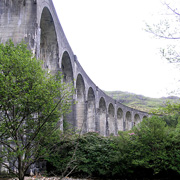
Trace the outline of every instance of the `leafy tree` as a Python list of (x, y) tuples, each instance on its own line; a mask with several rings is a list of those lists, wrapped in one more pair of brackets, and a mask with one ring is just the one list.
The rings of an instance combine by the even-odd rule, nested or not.
[[(79, 137), (73, 136), (61, 142), (57, 147), (57, 151), (49, 156), (47, 160), (53, 167), (51, 165), (51, 170), (60, 175), (67, 167), (67, 163), (71, 161), (72, 162), (68, 168), (68, 173), (74, 171), (71, 175), (81, 177), (83, 176), (114, 179), (157, 179), (161, 178), (178, 179), (180, 176), (180, 127), (180, 123), (173, 124), (169, 126), (163, 117), (157, 116), (153, 116), (150, 118), (145, 119), (130, 131), (120, 132), (118, 136), (103, 137), (96, 133), (90, 132)], [(75, 147), (78, 142), (78, 147), (75, 152), (75, 156), (73, 157)]]
[[(117, 169), (116, 168), (115, 170), (113, 165), (116, 152), (115, 150), (117, 146), (116, 141), (111, 137), (103, 137), (98, 134), (95, 132), (89, 132), (89, 133), (81, 135), (80, 137), (74, 136), (61, 142), (61, 143), (62, 144), (57, 146), (57, 152), (48, 157), (48, 161), (53, 167), (48, 171), (54, 171), (54, 173), (59, 174), (63, 173), (66, 168), (67, 163), (71, 161), (72, 162), (68, 168), (68, 173), (72, 171), (71, 175), (85, 177), (83, 176), (94, 177), (112, 177), (117, 173)], [(78, 147), (75, 152), (74, 149), (77, 145), (78, 143)], [(75, 155), (73, 158), (74, 151)], [(118, 169), (119, 171), (119, 166)]]
[(77, 158), (77, 167), (76, 169), (80, 172), (82, 172), (87, 175), (92, 177), (93, 176), (106, 177), (106, 178), (110, 176), (111, 177), (113, 176), (112, 163), (112, 159), (113, 161), (115, 150), (114, 152), (114, 147), (115, 143), (112, 138), (108, 137), (108, 138), (100, 136), (100, 135), (95, 132), (89, 132), (80, 138), (79, 142), (79, 146), (76, 154)]
[(162, 119), (166, 122), (167, 126), (174, 128), (176, 128), (177, 125), (179, 120), (180, 120), (180, 118), (179, 114), (174, 114), (176, 115), (167, 115), (162, 117)]
[(133, 163), (143, 166), (147, 168), (152, 168), (155, 174), (160, 172), (163, 167), (162, 159), (164, 154), (164, 152), (166, 152), (165, 148), (165, 144), (166, 138), (168, 135), (166, 124), (161, 117), (153, 116), (153, 117), (146, 119), (136, 127), (134, 129), (135, 136), (134, 147), (134, 153), (136, 158), (133, 161)]
[[(132, 129), (131, 131), (127, 132), (119, 132), (117, 152), (117, 163), (112, 167), (117, 168), (117, 164), (121, 165), (121, 168), (119, 168), (119, 174), (121, 169), (125, 173), (124, 177), (132, 179), (137, 178), (137, 179), (146, 178), (156, 178), (170, 176), (174, 176), (179, 177), (180, 172), (180, 168), (178, 164), (180, 163), (179, 148), (180, 141), (179, 134), (179, 123), (174, 125), (173, 123), (167, 126), (166, 118), (158, 116), (152, 116), (152, 117), (145, 119), (139, 124)], [(171, 121), (174, 122), (174, 116)]]
[(0, 43), (0, 146), (1, 144), (0, 153), (0, 164), (11, 173), (18, 175), (19, 180), (23, 180), (26, 172), (32, 164), (48, 155), (53, 149), (53, 142), (57, 142), (60, 138), (60, 120), (64, 115), (70, 111), (71, 101), (73, 90), (72, 85), (63, 83), (62, 78), (60, 74), (54, 76), (50, 74), (45, 70), (42, 69), (42, 62), (33, 57), (33, 54), (29, 51), (24, 43), (20, 43), (15, 45), (11, 40), (4, 45)]
[(180, 9), (176, 8), (179, 6), (179, 2), (177, 1), (170, 1), (166, 0), (162, 3), (165, 7), (164, 12), (161, 12), (161, 18), (159, 21), (159, 23), (156, 23), (152, 25), (146, 24), (146, 31), (154, 35), (155, 37), (167, 40), (171, 40), (169, 41), (168, 42), (168, 46), (165, 48), (161, 48), (161, 52), (162, 56), (172, 63), (176, 63), (180, 61), (180, 57), (179, 46), (177, 46), (180, 39), (180, 33), (179, 29), (180, 23), (179, 19), (180, 17)]
[(180, 119), (180, 103), (178, 102), (174, 103), (166, 102), (166, 105), (162, 107), (160, 107), (152, 112), (152, 113), (157, 114), (159, 114), (169, 127), (171, 127), (175, 128), (178, 123), (178, 122)]

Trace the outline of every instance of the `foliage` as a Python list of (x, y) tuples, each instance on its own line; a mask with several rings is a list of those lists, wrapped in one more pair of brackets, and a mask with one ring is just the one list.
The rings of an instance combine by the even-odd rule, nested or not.
[(64, 142), (62, 142), (61, 146), (57, 145), (59, 151), (55, 154), (50, 154), (52, 155), (48, 158), (48, 162), (53, 166), (50, 170), (54, 170), (54, 173), (61, 174), (66, 169), (66, 165), (70, 162), (74, 152), (76, 146), (78, 145), (78, 147), (75, 152), (75, 156), (68, 168), (69, 172), (74, 168), (74, 173), (73, 171), (72, 175), (76, 175), (77, 174), (83, 176), (111, 176), (112, 172), (110, 159), (113, 159), (114, 153), (113, 148), (113, 144), (114, 142), (109, 138), (102, 137), (96, 133), (91, 132), (93, 133), (88, 133), (79, 137), (72, 137), (68, 141), (64, 139)]
[(96, 176), (104, 176), (109, 177), (107, 176), (112, 176), (113, 171), (111, 168), (111, 161), (114, 157), (115, 152), (114, 151), (115, 142), (110, 138), (101, 137), (101, 136), (96, 133), (88, 133), (80, 138), (79, 141), (79, 147), (76, 154), (78, 157), (78, 162), (77, 170), (91, 176), (93, 175)]
[(174, 128), (176, 128), (177, 125), (180, 119), (180, 116), (177, 114), (173, 115), (167, 115), (162, 117), (162, 119), (166, 122), (167, 126)]
[[(156, 18), (160, 20), (158, 22), (154, 22), (150, 24), (146, 24), (146, 28), (145, 30), (149, 33), (153, 35), (153, 37), (161, 39), (161, 41), (164, 40), (163, 43), (160, 48), (160, 53), (162, 57), (162, 58), (166, 59), (169, 63), (175, 63), (175, 67), (179, 69), (180, 56), (179, 47), (180, 33), (179, 29), (180, 25), (180, 16), (179, 1), (177, 0), (172, 1), (168, 0), (164, 0), (163, 7), (165, 7), (163, 11), (160, 14), (160, 18)], [(171, 90), (170, 94), (171, 93), (179, 95), (180, 90), (179, 86), (179, 82), (177, 79), (176, 85), (176, 89)]]
[(163, 166), (162, 162), (163, 156), (166, 150), (165, 147), (166, 143), (166, 137), (168, 136), (168, 132), (164, 122), (161, 118), (153, 116), (153, 117), (144, 120), (138, 127), (134, 128), (134, 133), (136, 134), (134, 144), (136, 148), (134, 150), (135, 158), (133, 162), (134, 163), (138, 165), (144, 166), (146, 168), (152, 168), (154, 172), (154, 174), (158, 173), (162, 170)]
[[(176, 174), (174, 173), (180, 174), (180, 168), (178, 164), (180, 163), (179, 148), (179, 144), (180, 140), (178, 139), (179, 135), (179, 128), (169, 128), (163, 118), (158, 116), (154, 116), (150, 118), (144, 119), (142, 123), (138, 124), (137, 126), (132, 129), (133, 133), (128, 133), (121, 132), (119, 138), (119, 143), (118, 143), (120, 151), (124, 150), (125, 158), (128, 162), (124, 163), (127, 165), (126, 174), (128, 174), (129, 178), (135, 177), (142, 178), (148, 177), (148, 178), (152, 177), (156, 177), (163, 172), (165, 177), (169, 171), (172, 174)], [(118, 161), (122, 161), (122, 157), (120, 157)], [(179, 127), (179, 124), (176, 126)]]
[(163, 3), (164, 7), (165, 7), (163, 12), (161, 12), (161, 19), (156, 23), (151, 25), (147, 24), (146, 25), (146, 31), (156, 37), (159, 38), (167, 40), (172, 40), (167, 42), (169, 44), (166, 49), (161, 48), (161, 52), (162, 56), (172, 63), (176, 63), (179, 62), (180, 59), (179, 48), (175, 47), (178, 45), (178, 41), (180, 40), (179, 22), (180, 23), (179, 19), (180, 15), (180, 11), (177, 7), (179, 6), (179, 2), (177, 1), (169, 1), (167, 0)]
[(80, 137), (76, 137), (74, 136), (64, 142), (59, 146), (57, 154), (51, 154), (48, 161), (53, 167), (52, 169), (57, 173), (62, 174), (67, 163), (71, 158), (76, 145), (78, 144), (71, 166), (67, 167), (69, 172), (73, 169), (72, 176), (86, 176), (115, 179), (139, 179), (164, 177), (165, 178), (169, 177), (173, 179), (173, 176), (180, 177), (180, 128), (180, 122), (174, 127), (166, 123), (164, 117), (154, 116), (150, 118), (145, 119), (130, 131), (123, 132), (119, 132), (119, 136), (102, 137), (96, 133), (89, 133), (85, 134)]
[(1, 143), (0, 155), (1, 165), (8, 169), (12, 173), (17, 173), (20, 180), (24, 179), (24, 174), (32, 163), (49, 154), (53, 148), (53, 146), (49, 147), (49, 142), (55, 142), (60, 139), (59, 135), (60, 135), (58, 128), (60, 119), (64, 114), (68, 113), (71, 105), (71, 98), (73, 90), (69, 84), (62, 83), (62, 77), (60, 74), (53, 76), (41, 68), (42, 62), (33, 57), (33, 54), (29, 51), (24, 43), (20, 43), (15, 46), (11, 40), (4, 45), (0, 43), (0, 110), (1, 114), (0, 119), (0, 145)]
[(154, 114), (159, 114), (161, 116), (168, 126), (173, 127), (175, 128), (178, 123), (178, 122), (180, 119), (180, 115), (179, 111), (180, 109), (180, 105), (179, 101), (175, 103), (173, 103), (167, 102), (165, 107), (161, 107), (156, 110), (153, 111)]

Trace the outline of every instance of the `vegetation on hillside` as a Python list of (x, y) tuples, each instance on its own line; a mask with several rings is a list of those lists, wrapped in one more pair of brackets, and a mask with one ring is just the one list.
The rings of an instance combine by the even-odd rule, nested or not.
[(147, 112), (151, 112), (152, 110), (157, 109), (160, 107), (164, 107), (168, 101), (170, 103), (175, 103), (179, 102), (179, 97), (173, 96), (158, 98), (154, 98), (146, 97), (142, 95), (139, 95), (127, 92), (117, 91), (105, 91), (106, 93), (107, 94), (114, 99), (115, 99), (119, 102), (127, 106), (143, 111)]

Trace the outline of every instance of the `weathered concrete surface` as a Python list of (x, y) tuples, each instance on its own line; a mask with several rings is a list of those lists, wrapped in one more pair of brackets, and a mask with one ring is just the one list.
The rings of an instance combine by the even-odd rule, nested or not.
[[(140, 111), (128, 107), (117, 102), (105, 94), (102, 90), (98, 88), (88, 76), (81, 66), (73, 52), (67, 40), (57, 16), (55, 9), (51, 0), (0, 0), (0, 42), (4, 43), (9, 39), (11, 39), (17, 43), (23, 40), (28, 44), (29, 49), (31, 49), (36, 56), (44, 61), (44, 68), (46, 68), (53, 73), (60, 71), (64, 74), (64, 82), (68, 83), (73, 81), (73, 84), (76, 89), (76, 94), (72, 97), (72, 112), (64, 118), (74, 127), (81, 129), (83, 133), (91, 131), (98, 131), (101, 135), (106, 136), (112, 134), (117, 135), (118, 131), (122, 131), (131, 129), (136, 124), (140, 122), (145, 117), (150, 116), (145, 112)], [(74, 101), (78, 101), (74, 106)]]

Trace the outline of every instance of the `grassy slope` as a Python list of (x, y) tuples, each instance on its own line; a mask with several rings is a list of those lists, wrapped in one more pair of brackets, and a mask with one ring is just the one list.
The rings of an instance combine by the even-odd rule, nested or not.
[(173, 96), (158, 98), (152, 98), (127, 92), (117, 91), (106, 91), (104, 92), (113, 98), (117, 100), (121, 103), (130, 107), (141, 110), (142, 111), (149, 112), (154, 109), (156, 109), (161, 106), (165, 106), (165, 103), (168, 101), (174, 103), (172, 102), (177, 102), (179, 101), (179, 97)]

